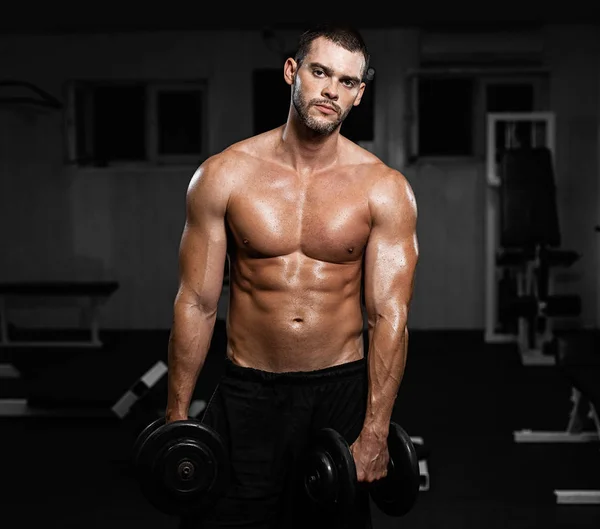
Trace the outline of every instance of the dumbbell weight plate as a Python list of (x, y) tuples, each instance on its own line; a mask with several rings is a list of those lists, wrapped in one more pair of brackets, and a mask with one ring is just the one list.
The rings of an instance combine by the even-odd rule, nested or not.
[(371, 498), (381, 511), (390, 516), (402, 516), (409, 512), (416, 502), (419, 493), (420, 481), (420, 474), (416, 450), (409, 435), (397, 423), (391, 422), (388, 438), (388, 449), (390, 457), (387, 476), (378, 482), (374, 482), (370, 487)]
[(227, 486), (229, 479), (229, 461), (223, 441), (215, 431), (195, 420), (188, 420), (164, 424), (156, 429), (149, 425), (150, 433), (140, 440), (136, 461), (137, 474), (143, 494), (152, 505), (160, 511), (168, 514), (181, 515), (203, 512), (212, 506)]
[(141, 431), (137, 437), (132, 450), (132, 461), (135, 469), (138, 470), (138, 459), (140, 454), (141, 448), (144, 444), (150, 435), (153, 433), (166, 423), (165, 416), (155, 420), (149, 424)]
[(347, 442), (338, 432), (330, 428), (324, 428), (318, 432), (311, 441), (304, 465), (304, 485), (306, 494), (310, 501), (326, 511), (342, 513), (349, 512), (355, 501), (357, 493), (357, 480), (355, 462)]

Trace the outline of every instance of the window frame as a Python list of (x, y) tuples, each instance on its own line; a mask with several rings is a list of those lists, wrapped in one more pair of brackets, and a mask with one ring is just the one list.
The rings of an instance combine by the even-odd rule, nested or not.
[[(127, 169), (144, 169), (158, 167), (175, 168), (181, 166), (197, 166), (208, 157), (209, 144), (208, 85), (206, 79), (190, 79), (182, 80), (166, 79), (162, 80), (148, 79), (79, 79), (66, 81), (64, 89), (66, 105), (64, 116), (66, 162), (80, 169), (102, 170)], [(83, 88), (90, 94), (96, 87), (107, 86), (127, 86), (144, 84), (146, 92), (146, 106), (145, 110), (146, 122), (144, 136), (146, 160), (122, 160), (110, 161), (104, 166), (97, 165), (93, 159), (90, 163), (81, 163), (77, 156), (79, 151), (76, 106), (76, 91)], [(158, 154), (158, 94), (162, 91), (188, 91), (194, 88), (202, 93), (202, 101), (200, 131), (201, 142), (199, 154), (190, 155), (178, 155)], [(93, 143), (93, 138), (85, 141)]]
[[(419, 161), (430, 162), (450, 162), (483, 160), (485, 156), (486, 140), (486, 111), (487, 103), (486, 99), (487, 87), (494, 84), (532, 84), (534, 88), (534, 112), (549, 110), (549, 101), (550, 81), (549, 70), (542, 68), (507, 69), (455, 68), (424, 68), (407, 71), (406, 82), (407, 105), (406, 112), (406, 151), (409, 164)], [(443, 78), (471, 78), (474, 84), (472, 107), (472, 125), (473, 129), (471, 150), (472, 154), (444, 155), (429, 154), (425, 155), (419, 153), (419, 81), (423, 77), (430, 78), (434, 77)]]

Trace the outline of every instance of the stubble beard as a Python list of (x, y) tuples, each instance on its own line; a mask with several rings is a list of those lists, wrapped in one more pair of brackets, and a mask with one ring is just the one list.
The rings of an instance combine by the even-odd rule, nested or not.
[[(338, 112), (337, 119), (333, 121), (327, 120), (320, 120), (310, 115), (309, 108), (317, 103), (325, 103), (324, 100), (315, 99), (305, 102), (302, 96), (301, 89), (294, 85), (292, 95), (292, 102), (301, 121), (308, 129), (320, 135), (328, 135), (332, 133), (339, 127), (346, 118), (352, 107), (349, 107), (346, 111), (341, 114)], [(329, 102), (327, 104), (333, 107), (333, 103)], [(334, 107), (338, 110), (338, 107)]]

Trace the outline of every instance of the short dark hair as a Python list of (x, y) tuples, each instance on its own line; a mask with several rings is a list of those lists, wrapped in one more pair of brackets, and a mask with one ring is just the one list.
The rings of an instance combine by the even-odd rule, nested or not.
[(300, 66), (310, 50), (313, 41), (318, 38), (322, 37), (338, 45), (351, 52), (359, 52), (363, 54), (365, 62), (362, 74), (363, 81), (365, 78), (368, 70), (370, 59), (370, 55), (364, 40), (360, 33), (356, 28), (345, 25), (321, 24), (306, 30), (300, 35), (297, 50), (294, 59)]

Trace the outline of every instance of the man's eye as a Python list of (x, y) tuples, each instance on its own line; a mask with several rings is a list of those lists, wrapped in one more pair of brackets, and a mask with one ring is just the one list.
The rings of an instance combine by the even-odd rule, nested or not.
[(314, 74), (316, 75), (320, 75), (324, 73), (323, 72), (322, 70), (314, 70)]

